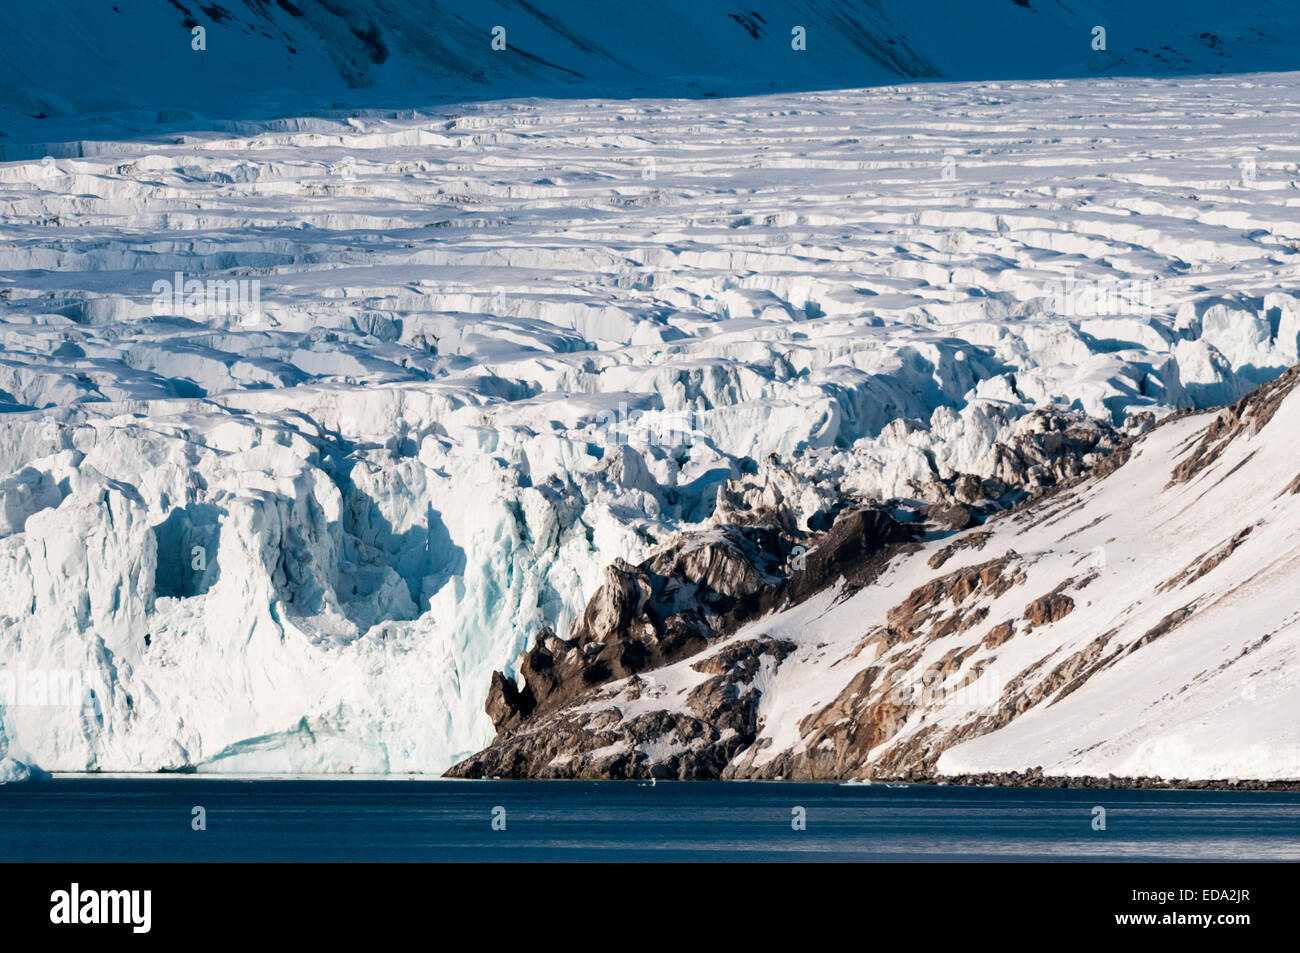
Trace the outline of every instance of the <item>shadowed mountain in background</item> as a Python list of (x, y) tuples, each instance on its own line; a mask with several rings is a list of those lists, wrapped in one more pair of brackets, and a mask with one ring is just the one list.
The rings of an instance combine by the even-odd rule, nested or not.
[[(556, 0), (538, 6), (519, 0), (231, 0), (118, 0), (117, 4), (52, 0), (5, 10), (0, 38), (0, 124), (12, 131), (31, 120), (98, 112), (139, 111), (138, 121), (283, 114), (288, 110), (349, 105), (408, 106), (434, 101), (512, 96), (701, 96), (802, 89), (861, 87), (917, 79), (994, 79), (1271, 71), (1295, 68), (1300, 9), (1284, 0), (1252, 0), (1246, 3), (1102, 0), (931, 0), (788, 0), (661, 0), (652, 5)], [(492, 49), (492, 30), (504, 26), (507, 50)], [(792, 50), (792, 30), (806, 30), (806, 51)], [(192, 50), (192, 29), (203, 26), (205, 50)], [(1094, 27), (1105, 28), (1105, 51), (1094, 50)]]

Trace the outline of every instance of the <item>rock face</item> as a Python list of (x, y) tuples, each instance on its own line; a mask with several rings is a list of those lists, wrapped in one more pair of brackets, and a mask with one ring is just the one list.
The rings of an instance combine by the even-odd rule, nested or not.
[[(680, 538), (635, 567), (616, 563), (566, 641), (545, 630), (519, 663), (521, 684), (497, 672), (487, 708), (499, 733), (492, 745), (453, 767), (461, 777), (879, 778), (1024, 777), (1044, 784), (1110, 777), (1109, 784), (1162, 785), (1165, 779), (1253, 778), (1260, 784), (1300, 778), (1300, 724), (1292, 674), (1300, 659), (1300, 619), (1288, 590), (1300, 563), (1292, 535), (1300, 504), (1288, 486), (1300, 465), (1300, 400), (1295, 369), (1223, 412), (1136, 421), (1122, 432), (1066, 416), (1030, 421), (1014, 444), (997, 449), (997, 477), (957, 476), (933, 483), (931, 499), (831, 506), (832, 521), (818, 533), (795, 530), (782, 494), (737, 482), (727, 488), (712, 531)], [(1235, 526), (1243, 506), (1252, 506), (1253, 522)]]
[[(693, 665), (693, 671), (708, 676), (691, 688), (678, 711), (657, 706), (665, 691), (652, 679), (631, 675), (617, 692), (606, 686), (581, 695), (584, 704), (563, 707), (527, 720), (519, 730), (506, 729), (492, 747), (456, 765), (449, 774), (460, 777), (619, 778), (707, 779), (720, 777), (731, 760), (754, 743), (759, 726), (758, 707), (761, 697), (755, 683), (781, 663), (796, 646), (788, 641), (758, 638), (731, 643), (721, 652)], [(591, 717), (585, 704), (618, 699), (624, 706), (622, 716), (606, 709)]]
[[(919, 527), (899, 522), (882, 507), (862, 506), (842, 512), (828, 532), (806, 539), (811, 549), (781, 529), (782, 513), (768, 509), (769, 525), (726, 525), (698, 534), (688, 534), (635, 567), (620, 560), (605, 570), (605, 578), (565, 640), (546, 628), (539, 633), (534, 646), (520, 657), (518, 668), (522, 688), (499, 672), (493, 674), (486, 709), (498, 732), (509, 732), (530, 717), (551, 711), (590, 688), (656, 668), (696, 654), (743, 623), (762, 614), (805, 599), (845, 573), (863, 573), (873, 557), (914, 537)], [(760, 515), (751, 509), (747, 514), (752, 521)]]
[(1300, 370), (1299, 366), (1290, 369), (1278, 378), (1259, 387), (1219, 413), (1192, 450), (1173, 471), (1169, 485), (1187, 482), (1219, 458), (1222, 451), (1233, 443), (1234, 439), (1246, 432), (1256, 433), (1270, 421), (1282, 402), (1294, 389)]
[[(1119, 443), (1112, 428), (1066, 416), (1082, 437), (1050, 443), (1059, 456), (1052, 459), (1033, 435), (1005, 450), (1003, 459), (1020, 462), (1007, 470), (1014, 484), (960, 474), (930, 486), (944, 503), (894, 502), (893, 507), (837, 499), (820, 512), (831, 525), (820, 533), (802, 532), (774, 473), (758, 481), (734, 480), (721, 489), (712, 530), (684, 535), (635, 567), (621, 560), (606, 568), (604, 580), (565, 639), (544, 628), (518, 662), (518, 680), (493, 672), (485, 709), (499, 733), (493, 746), (455, 765), (449, 774), (462, 777), (629, 777), (716, 778), (755, 741), (761, 692), (752, 684), (765, 666), (776, 668), (796, 646), (792, 642), (761, 637), (728, 644), (715, 655), (705, 651), (751, 620), (804, 602), (835, 584), (842, 595), (871, 585), (894, 557), (912, 551), (927, 532), (972, 526), (1031, 489), (1041, 491), (1043, 473), (1079, 475), (1081, 455)], [(712, 677), (689, 688), (682, 712), (650, 711), (633, 718), (586, 717), (588, 702), (621, 698), (643, 705), (656, 696), (639, 675), (705, 653), (692, 670)], [(913, 601), (937, 601), (998, 584), (1005, 560), (917, 592), (895, 615), (904, 632), (919, 624)], [(659, 761), (638, 748), (667, 736), (669, 753)], [(1045, 413), (1030, 434), (1061, 433), (1065, 428)], [(1026, 458), (1051, 462), (1035, 471), (1023, 463)], [(600, 688), (625, 679), (621, 692)]]

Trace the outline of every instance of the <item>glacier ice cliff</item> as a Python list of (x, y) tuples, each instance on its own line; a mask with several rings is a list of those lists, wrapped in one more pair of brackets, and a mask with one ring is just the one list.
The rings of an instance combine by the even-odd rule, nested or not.
[[(0, 728), (0, 754), (53, 771), (439, 772), (494, 738), (484, 705), (494, 670), (508, 673), (540, 629), (567, 632), (617, 559), (635, 565), (677, 537), (711, 525), (730, 482), (754, 478), (780, 486), (796, 533), (824, 532), (840, 500), (941, 502), (938, 487), (962, 475), (1036, 488), (1054, 480), (1049, 460), (1013, 466), (997, 448), (1057, 412), (1104, 426), (1234, 402), (1297, 361), (1300, 301), (1293, 292), (1300, 222), (1277, 103), (1296, 92), (1293, 76), (1259, 74), (1248, 79), (1108, 80), (933, 85), (708, 101), (503, 101), (383, 118), (315, 119), (180, 136), (85, 140), (57, 158), (0, 162)], [(186, 314), (158, 305), (154, 284), (183, 278), (259, 281), (257, 309)], [(1245, 182), (1237, 162), (1244, 140), (1262, 149), (1256, 176)], [(1117, 282), (1141, 282), (1138, 300), (1113, 293)]]

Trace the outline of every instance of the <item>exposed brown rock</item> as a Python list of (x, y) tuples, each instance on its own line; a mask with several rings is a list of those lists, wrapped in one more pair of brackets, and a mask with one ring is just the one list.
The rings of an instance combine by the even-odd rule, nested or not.
[(1188, 619), (1194, 612), (1196, 608), (1196, 603), (1192, 602), (1168, 614), (1136, 641), (1129, 646), (1127, 652), (1131, 653), (1172, 631)]
[(1051, 487), (1069, 483), (1085, 475), (1122, 444), (1124, 437), (1107, 423), (1077, 413), (1043, 408), (1033, 411), (1010, 441), (994, 448), (993, 476), (1009, 485), (1020, 488), (1033, 495)]
[(933, 569), (939, 569), (958, 552), (967, 549), (982, 549), (992, 534), (988, 530), (965, 534), (943, 547), (930, 557), (927, 564)]
[[(1005, 517), (1030, 526), (1065, 518), (1082, 503), (1068, 488), (1123, 467), (1137, 441), (1155, 426), (1154, 418), (1133, 421), (1121, 431), (1069, 414), (1045, 411), (998, 453), (995, 478), (935, 476), (920, 499), (879, 506), (833, 500), (819, 489), (814, 520), (794, 519), (785, 501), (800, 496), (777, 479), (736, 480), (720, 493), (713, 529), (677, 538), (636, 567), (616, 561), (565, 640), (546, 629), (519, 662), (522, 687), (497, 672), (486, 707), (499, 733), (493, 745), (458, 765), (451, 774), (478, 777), (828, 777), (932, 778), (937, 758), (950, 746), (1002, 727), (1036, 705), (1059, 702), (1126, 655), (1173, 631), (1197, 609), (1194, 602), (1170, 613), (1131, 643), (1115, 627), (1066, 657), (1047, 652), (1004, 684), (989, 677), (992, 653), (1015, 635), (1061, 621), (1077, 607), (1070, 594), (1097, 578), (1069, 579), (1025, 606), (1022, 619), (1006, 619), (979, 636), (971, 630), (988, 625), (989, 602), (1025, 582), (1029, 560), (1009, 550), (1000, 557), (931, 578), (914, 588), (837, 661), (848, 680), (836, 696), (800, 722), (800, 743), (782, 752), (764, 751), (759, 737), (760, 673), (781, 666), (797, 646), (764, 636), (717, 644), (738, 627), (844, 580), (846, 593), (871, 584), (895, 557), (916, 548), (921, 530), (954, 529), (961, 533), (928, 559), (935, 571), (965, 549), (983, 549), (992, 533), (958, 529), (999, 515), (1009, 499), (1025, 499)], [(1281, 400), (1264, 389), (1216, 419), (1179, 465), (1187, 479), (1212, 462), (1232, 434), (1263, 425)], [(958, 725), (936, 719), (946, 693), (966, 687), (991, 688), (993, 696)], [(668, 698), (649, 671), (694, 655), (692, 668), (703, 680)], [(1195, 562), (1166, 586), (1185, 584), (1222, 564), (1250, 533), (1249, 527)], [(1025, 773), (1023, 783), (1067, 783), (1043, 777), (1041, 770)], [(901, 508), (920, 517), (913, 525), (894, 517)]]
[(913, 590), (903, 602), (889, 611), (887, 618), (890, 626), (905, 631), (918, 632), (937, 616), (936, 607), (950, 600), (957, 608), (974, 595), (999, 597), (1024, 578), (1023, 572), (1013, 568), (1019, 557), (1012, 551), (997, 559), (961, 569), (937, 578)]
[(1006, 642), (1015, 634), (1015, 620), (1007, 620), (992, 628), (985, 636), (981, 643), (985, 648), (994, 649)]
[(1246, 527), (1237, 533), (1221, 547), (1216, 550), (1202, 554), (1180, 573), (1160, 585), (1156, 591), (1165, 592), (1180, 586), (1185, 586), (1207, 574), (1223, 562), (1240, 546), (1253, 530), (1254, 525)]
[(606, 568), (603, 581), (565, 640), (544, 629), (531, 649), (521, 655), (518, 666), (523, 688), (498, 673), (492, 680), (485, 708), (499, 734), (515, 729), (527, 718), (556, 708), (593, 687), (671, 663), (697, 653), (748, 620), (787, 603), (798, 602), (845, 577), (862, 585), (889, 560), (884, 550), (909, 540), (914, 532), (877, 506), (861, 506), (842, 512), (827, 532), (809, 539), (810, 549), (779, 529), (776, 517), (764, 524), (755, 519), (743, 525), (728, 525), (682, 536), (635, 567), (621, 560)]
[(960, 531), (979, 524), (978, 516), (967, 506), (959, 504), (933, 504), (921, 508), (919, 512), (923, 518), (942, 529), (953, 531)]
[[(693, 667), (713, 676), (692, 689), (686, 700), (686, 711), (652, 710), (626, 719), (620, 706), (643, 698), (649, 684), (637, 676), (630, 677), (622, 693), (607, 687), (584, 696), (584, 706), (561, 708), (537, 715), (486, 749), (458, 763), (447, 773), (454, 777), (553, 778), (672, 778), (684, 780), (718, 778), (736, 753), (752, 746), (760, 726), (757, 715), (761, 694), (748, 687), (767, 659), (776, 667), (796, 648), (790, 641), (757, 638), (730, 644)], [(652, 758), (645, 749), (652, 745), (669, 752), (665, 757)]]
[(1300, 365), (1296, 365), (1273, 381), (1265, 384), (1243, 397), (1235, 404), (1220, 412), (1185, 458), (1176, 466), (1166, 487), (1187, 482), (1215, 462), (1236, 437), (1257, 433), (1266, 425), (1300, 378)]
[(1069, 580), (1053, 591), (1031, 602), (1025, 609), (1023, 618), (1028, 620), (1030, 629), (1056, 622), (1068, 615), (1076, 607), (1073, 599), (1062, 591), (1074, 580)]

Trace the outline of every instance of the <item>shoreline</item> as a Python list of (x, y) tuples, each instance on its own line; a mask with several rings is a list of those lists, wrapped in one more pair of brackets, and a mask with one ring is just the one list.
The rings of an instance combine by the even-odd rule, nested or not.
[[(1155, 777), (1085, 776), (1074, 777), (1046, 775), (1038, 771), (939, 776), (884, 778), (745, 778), (688, 780), (662, 779), (664, 784), (726, 783), (820, 784), (877, 787), (1049, 788), (1098, 790), (1179, 790), (1241, 792), (1300, 792), (1300, 779), (1168, 779)], [(562, 778), (502, 777), (470, 779), (418, 773), (384, 774), (251, 774), (165, 771), (157, 772), (51, 772), (24, 782), (0, 785), (4, 787), (22, 787), (63, 780), (186, 780), (236, 781), (245, 783), (287, 781), (355, 781), (472, 783), (476, 781), (520, 782), (587, 782), (644, 785), (648, 779), (585, 777)]]
[(1300, 779), (1167, 779), (1155, 777), (1085, 776), (1058, 776), (1032, 771), (1028, 772), (992, 773), (918, 779), (900, 779), (894, 782), (872, 782), (877, 783), (901, 783), (936, 786), (1035, 788), (1074, 788), (1096, 790), (1158, 790), (1235, 791), (1275, 791), (1300, 792)]

